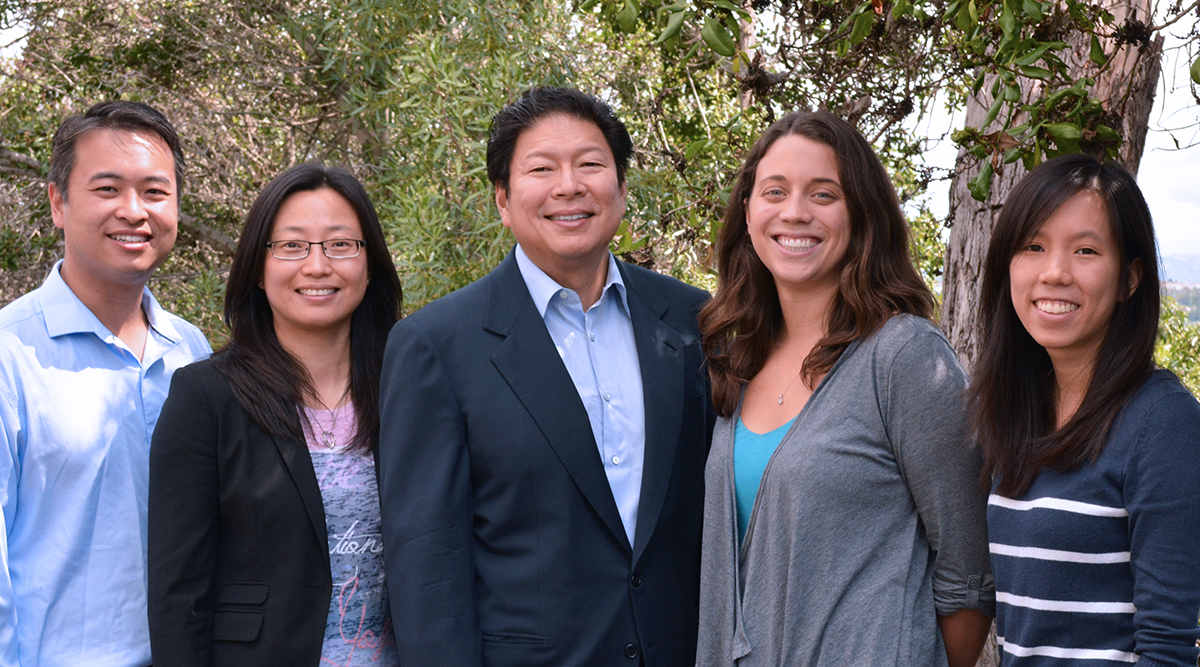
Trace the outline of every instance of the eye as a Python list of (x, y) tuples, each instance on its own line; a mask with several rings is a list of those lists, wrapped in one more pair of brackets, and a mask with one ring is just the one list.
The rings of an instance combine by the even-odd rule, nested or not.
[(767, 197), (782, 197), (787, 195), (782, 188), (773, 187), (767, 189), (763, 191), (762, 196)]
[(1036, 243), (1031, 243), (1026, 245), (1023, 249), (1024, 251), (1033, 252), (1040, 252), (1044, 250), (1044, 249), (1040, 244)]
[(282, 248), (286, 250), (294, 250), (303, 248), (302, 242), (293, 240), (288, 240), (286, 241), (282, 241), (276, 242), (276, 246)]
[(1100, 254), (1094, 249), (1089, 247), (1084, 247), (1076, 251), (1077, 253), (1085, 255), (1096, 255)]
[(335, 239), (326, 242), (326, 245), (335, 250), (346, 249), (353, 245), (352, 241), (345, 239)]

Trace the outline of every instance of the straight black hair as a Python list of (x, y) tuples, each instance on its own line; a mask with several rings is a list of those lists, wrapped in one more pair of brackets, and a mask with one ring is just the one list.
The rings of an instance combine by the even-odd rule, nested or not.
[(619, 185), (625, 182), (625, 175), (633, 148), (631, 139), (626, 128), (609, 105), (595, 97), (573, 89), (553, 87), (536, 87), (525, 91), (518, 99), (505, 107), (493, 117), (490, 129), (486, 161), (488, 178), (493, 185), (508, 189), (511, 162), (517, 140), (521, 134), (548, 116), (560, 114), (595, 124), (602, 133), (615, 160)]
[(350, 351), (350, 397), (359, 424), (348, 451), (370, 451), (377, 444), (379, 424), (379, 384), (386, 338), (401, 313), (401, 285), (374, 208), (362, 184), (345, 170), (316, 164), (300, 164), (285, 171), (267, 185), (251, 207), (232, 264), (225, 295), (224, 318), (232, 333), (227, 344), (212, 357), (214, 366), (230, 379), (234, 395), (256, 424), (266, 432), (279, 437), (304, 438), (298, 412), (304, 395), (316, 396), (308, 370), (280, 344), (274, 328), (273, 313), (261, 284), (268, 243), (278, 211), (289, 197), (298, 192), (330, 189), (344, 198), (355, 210), (362, 230), (370, 278), (362, 301), (351, 316)]
[[(1071, 470), (1099, 458), (1115, 417), (1153, 372), (1153, 352), (1159, 319), (1160, 299), (1157, 253), (1150, 211), (1133, 177), (1117, 164), (1104, 164), (1087, 155), (1069, 155), (1052, 159), (1034, 169), (1015, 187), (1003, 207), (994, 230), (984, 268), (979, 324), (982, 353), (975, 365), (969, 391), (973, 429), (984, 455), (983, 484), (997, 483), (996, 492), (1009, 498), (1022, 496), (1040, 473), (1048, 469)], [(1095, 361), (1092, 376), (1080, 407), (1062, 427), (1057, 429), (1056, 382), (1050, 357), (1023, 327), (1011, 302), (1009, 269), (1013, 256), (1031, 241), (1043, 224), (1067, 201), (1083, 191), (1093, 191), (1104, 201), (1120, 260), (1119, 294), (1131, 295), (1118, 301)], [(1141, 276), (1135, 290), (1130, 294), (1132, 271), (1140, 269)]]

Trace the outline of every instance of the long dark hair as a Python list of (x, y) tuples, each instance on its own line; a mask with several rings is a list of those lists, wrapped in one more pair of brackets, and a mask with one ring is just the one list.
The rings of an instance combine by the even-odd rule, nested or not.
[(758, 164), (771, 146), (783, 136), (799, 135), (833, 148), (850, 220), (850, 240), (840, 272), (837, 293), (830, 308), (827, 332), (806, 358), (801, 370), (807, 384), (830, 369), (850, 343), (874, 333), (895, 313), (909, 313), (927, 318), (932, 315), (935, 300), (911, 261), (907, 226), (889, 176), (868, 142), (851, 124), (827, 112), (792, 112), (770, 126), (748, 153), (731, 193), (716, 248), (720, 281), (714, 298), (701, 310), (699, 321), (713, 385), (713, 399), (718, 414), (731, 417), (737, 406), (742, 386), (757, 374), (780, 341), (785, 325), (773, 277), (756, 253), (747, 231), (746, 202), (753, 189)]
[(300, 164), (285, 171), (267, 185), (251, 207), (232, 263), (225, 297), (224, 318), (232, 333), (228, 343), (212, 357), (214, 366), (230, 380), (235, 397), (259, 427), (276, 437), (304, 438), (297, 411), (305, 395), (316, 396), (308, 370), (280, 344), (275, 332), (272, 309), (260, 284), (270, 235), (279, 209), (291, 194), (328, 188), (343, 197), (355, 210), (362, 230), (370, 278), (362, 301), (351, 316), (350, 351), (350, 397), (359, 424), (348, 451), (369, 452), (377, 443), (379, 418), (379, 385), (384, 348), (388, 334), (400, 315), (401, 285), (374, 208), (360, 181), (344, 170), (317, 164)]
[[(1154, 368), (1152, 357), (1159, 319), (1160, 301), (1157, 254), (1150, 211), (1133, 177), (1117, 164), (1103, 164), (1091, 156), (1071, 155), (1052, 159), (1032, 171), (1014, 188), (1000, 213), (985, 262), (979, 316), (979, 333), (983, 352), (974, 367), (970, 393), (973, 429), (984, 454), (983, 483), (997, 482), (997, 492), (1008, 497), (1021, 497), (1041, 472), (1051, 468), (1069, 471), (1097, 458), (1102, 451), (1113, 422), (1120, 409), (1144, 383)], [(1012, 258), (1065, 202), (1085, 190), (1094, 192), (1104, 201), (1120, 260), (1119, 294), (1129, 294), (1132, 268), (1140, 262), (1141, 278), (1130, 298), (1118, 300), (1096, 359), (1094, 370), (1081, 405), (1062, 428), (1057, 428), (1055, 396), (1056, 379), (1049, 354), (1026, 331), (1011, 303), (1009, 270)]]

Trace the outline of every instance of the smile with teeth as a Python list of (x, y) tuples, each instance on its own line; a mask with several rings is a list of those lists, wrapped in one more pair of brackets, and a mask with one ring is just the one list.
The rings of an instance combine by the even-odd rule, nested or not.
[(136, 235), (109, 234), (109, 238), (122, 243), (140, 243), (148, 240), (148, 237)]
[(303, 295), (308, 296), (326, 296), (335, 293), (337, 290), (333, 288), (324, 288), (322, 289), (299, 289), (298, 292)]
[(807, 250), (819, 244), (820, 240), (810, 237), (798, 238), (794, 238), (782, 236), (777, 236), (776, 240), (780, 245), (789, 250), (800, 251)]
[(554, 215), (548, 216), (550, 220), (564, 222), (568, 222), (575, 221), (591, 217), (592, 213), (576, 213), (578, 214), (564, 215)]
[(1053, 300), (1037, 300), (1033, 303), (1038, 310), (1051, 314), (1063, 314), (1077, 310), (1080, 306), (1077, 304), (1065, 301)]

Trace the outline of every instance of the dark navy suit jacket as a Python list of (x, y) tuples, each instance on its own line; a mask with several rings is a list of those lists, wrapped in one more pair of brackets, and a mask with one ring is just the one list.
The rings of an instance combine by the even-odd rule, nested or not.
[(621, 262), (644, 388), (646, 437), (642, 486), (634, 542), (628, 543), (584, 407), (511, 254), (490, 275), (412, 314), (392, 329), (385, 358), (381, 394), (380, 478), (387, 574), (397, 641), (404, 665), (460, 667), (693, 666), (696, 644), (704, 466), (714, 421), (695, 317), (708, 294), (673, 279)]

